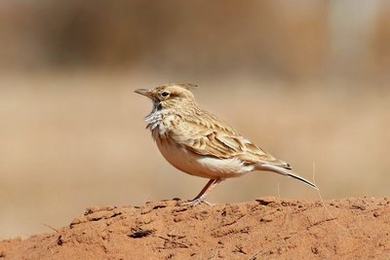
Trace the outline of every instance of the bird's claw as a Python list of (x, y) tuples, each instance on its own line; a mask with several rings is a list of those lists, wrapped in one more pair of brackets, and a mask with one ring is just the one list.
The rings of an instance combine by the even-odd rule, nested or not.
[(186, 206), (193, 207), (203, 203), (209, 206), (211, 206), (215, 205), (201, 198), (197, 198), (186, 202), (181, 203), (181, 205)]

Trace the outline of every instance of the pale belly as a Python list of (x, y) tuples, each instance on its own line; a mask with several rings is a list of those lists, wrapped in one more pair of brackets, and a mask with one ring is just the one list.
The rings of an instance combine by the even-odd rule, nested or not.
[(189, 151), (178, 145), (165, 142), (165, 141), (156, 140), (157, 145), (161, 153), (168, 162), (169, 162), (176, 168), (191, 175), (212, 179), (221, 179), (237, 177), (254, 170), (254, 166), (245, 166), (238, 158), (228, 159), (218, 159), (213, 157), (201, 156)]

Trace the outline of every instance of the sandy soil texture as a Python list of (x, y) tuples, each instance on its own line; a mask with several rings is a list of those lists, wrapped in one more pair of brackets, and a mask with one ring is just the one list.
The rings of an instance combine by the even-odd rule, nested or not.
[(181, 200), (149, 202), (142, 206), (108, 207), (87, 209), (83, 215), (73, 220), (70, 225), (47, 234), (36, 235), (24, 240), (18, 239), (0, 241), (0, 258), (11, 259), (185, 259), (189, 258), (202, 259), (287, 259), (309, 258), (346, 259), (365, 259), (369, 258), (390, 259), (390, 198), (355, 198), (327, 201), (323, 204), (317, 201), (313, 202), (290, 200), (282, 200), (274, 198), (263, 198), (248, 202), (233, 204), (220, 204), (213, 206), (201, 205), (194, 208), (180, 206)]

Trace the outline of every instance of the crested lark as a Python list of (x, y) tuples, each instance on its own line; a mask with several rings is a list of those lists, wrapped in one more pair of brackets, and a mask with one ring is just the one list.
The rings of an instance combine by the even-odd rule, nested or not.
[(241, 176), (256, 170), (273, 172), (297, 179), (317, 189), (315, 185), (307, 180), (293, 173), (289, 164), (270, 155), (241, 135), (237, 131), (218, 119), (210, 113), (200, 108), (195, 101), (194, 96), (190, 90), (195, 85), (189, 84), (169, 84), (150, 89), (139, 89), (134, 91), (151, 99), (153, 103), (153, 110), (145, 119), (145, 120), (160, 151), (166, 160), (178, 169), (191, 175), (207, 178), (210, 180), (201, 191), (189, 204), (194, 205), (204, 202), (207, 193), (224, 179)]

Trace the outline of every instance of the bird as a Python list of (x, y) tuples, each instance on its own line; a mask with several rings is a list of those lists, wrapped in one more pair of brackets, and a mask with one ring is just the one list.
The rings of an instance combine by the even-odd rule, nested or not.
[(201, 108), (196, 101), (192, 90), (198, 86), (190, 83), (172, 83), (162, 85), (149, 89), (138, 89), (133, 91), (150, 99), (153, 104), (153, 110), (145, 117), (146, 127), (150, 132), (160, 152), (169, 163), (179, 170), (191, 175), (210, 179), (197, 196), (185, 203), (192, 206), (202, 203), (211, 204), (206, 201), (206, 196), (216, 185), (229, 178), (238, 177), (257, 171), (268, 171), (299, 180), (313, 188), (318, 189), (316, 185), (293, 172), (292, 168), (289, 163), (278, 159), (266, 152), (258, 146), (244, 137), (232, 127), (209, 112)]

